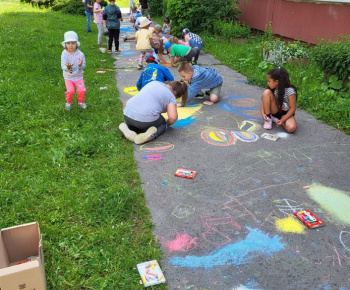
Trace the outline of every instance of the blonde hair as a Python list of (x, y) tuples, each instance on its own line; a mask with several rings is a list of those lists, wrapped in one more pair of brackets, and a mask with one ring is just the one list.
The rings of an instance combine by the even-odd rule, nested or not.
[(188, 90), (187, 84), (182, 80), (180, 81), (166, 81), (165, 83), (170, 86), (171, 86), (172, 90), (177, 93), (176, 94), (175, 97), (178, 98), (182, 97), (182, 102), (185, 106), (187, 104)]
[(179, 65), (178, 70), (179, 74), (181, 72), (190, 73), (188, 72), (193, 72), (194, 70), (191, 64), (187, 62), (183, 62)]
[(171, 43), (175, 44), (179, 44), (179, 41), (177, 37), (175, 36), (171, 36), (168, 41)]

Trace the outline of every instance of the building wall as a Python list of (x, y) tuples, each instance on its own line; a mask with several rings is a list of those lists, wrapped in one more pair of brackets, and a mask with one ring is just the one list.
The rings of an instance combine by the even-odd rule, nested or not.
[(341, 35), (350, 34), (350, 4), (334, 4), (310, 2), (298, 2), (282, 0), (241, 0), (239, 7), (243, 12), (239, 17), (239, 20), (244, 22), (252, 28), (264, 31), (266, 26), (271, 22), (272, 24), (272, 32), (282, 36), (307, 42), (316, 44), (318, 38), (323, 38), (337, 40), (337, 36)]

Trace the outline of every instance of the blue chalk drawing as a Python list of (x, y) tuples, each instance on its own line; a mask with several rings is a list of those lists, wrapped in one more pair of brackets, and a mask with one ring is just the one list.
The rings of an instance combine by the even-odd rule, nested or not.
[(210, 268), (215, 266), (230, 265), (238, 266), (247, 263), (258, 255), (265, 254), (271, 256), (274, 252), (278, 252), (284, 248), (284, 244), (280, 240), (282, 239), (277, 235), (271, 237), (267, 234), (257, 229), (252, 229), (248, 227), (249, 232), (245, 239), (212, 252), (208, 255), (204, 256), (196, 256), (172, 257), (169, 262), (173, 265), (179, 267), (185, 267), (196, 268), (200, 267), (205, 268)]
[(137, 52), (131, 51), (122, 51), (120, 54), (120, 56), (135, 55), (137, 54)]
[(253, 119), (261, 121), (264, 119), (246, 115), (244, 112), (247, 111), (258, 111), (253, 107), (247, 107), (235, 106), (230, 103), (230, 100), (235, 99), (244, 99), (247, 97), (240, 95), (229, 95), (227, 99), (223, 99), (222, 101), (218, 106), (220, 109), (225, 110), (230, 112), (235, 113), (247, 119)]
[(197, 121), (197, 119), (194, 119), (193, 116), (191, 116), (189, 117), (184, 119), (178, 120), (172, 125), (172, 128), (182, 128), (186, 127), (192, 123)]

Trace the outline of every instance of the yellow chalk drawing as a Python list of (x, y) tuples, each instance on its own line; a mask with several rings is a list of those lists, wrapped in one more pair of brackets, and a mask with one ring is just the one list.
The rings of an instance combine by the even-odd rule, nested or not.
[[(339, 224), (350, 225), (350, 193), (325, 186), (321, 185), (322, 184), (313, 183), (307, 191), (306, 191), (309, 196), (315, 201), (325, 210), (333, 216), (335, 217), (335, 222), (338, 222)], [(314, 210), (313, 212), (321, 219), (325, 219), (324, 216), (317, 215)]]
[(278, 219), (278, 217), (275, 222), (277, 231), (286, 232), (301, 234), (305, 233), (305, 231), (306, 227), (298, 220), (292, 216), (288, 216), (288, 217), (282, 219)]
[(124, 88), (123, 92), (124, 90), (124, 92), (129, 94), (133, 96), (135, 96), (138, 92), (137, 88), (135, 85), (134, 87), (130, 87)]
[(282, 202), (279, 200), (273, 200), (273, 203), (277, 203), (280, 204)]
[[(182, 107), (178, 107), (177, 109), (178, 115), (178, 120), (186, 119), (187, 118), (194, 115), (196, 112), (200, 110), (203, 106), (202, 104), (198, 104), (194, 105)], [(168, 117), (166, 113), (162, 114), (165, 119), (168, 119)]]

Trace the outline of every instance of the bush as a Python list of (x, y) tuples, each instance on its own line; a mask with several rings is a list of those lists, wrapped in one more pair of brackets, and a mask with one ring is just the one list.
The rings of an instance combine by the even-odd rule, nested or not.
[(321, 40), (319, 44), (317, 44), (313, 50), (313, 57), (316, 62), (324, 72), (328, 75), (333, 75), (337, 76), (341, 80), (346, 80), (350, 75), (350, 54), (349, 50), (350, 46), (350, 36), (342, 37), (338, 42), (333, 42), (329, 40)]
[(166, 2), (167, 1), (159, 0), (149, 0), (149, 5), (151, 10), (150, 11), (151, 17), (156, 16), (163, 16), (165, 15), (166, 7), (165, 5), (164, 7), (164, 1), (166, 6)]
[(219, 20), (215, 22), (212, 31), (217, 35), (227, 38), (247, 38), (251, 35), (251, 31), (250, 27), (246, 26), (244, 23), (242, 24), (238, 22), (232, 23), (234, 22), (230, 22)]
[(85, 15), (85, 11), (84, 4), (81, 0), (70, 0), (68, 1), (64, 0), (62, 1), (56, 1), (52, 8), (55, 11), (60, 11), (67, 14), (84, 15)]
[(180, 36), (182, 29), (187, 28), (192, 31), (197, 33), (206, 30), (212, 31), (213, 23), (218, 19), (227, 19), (227, 21), (231, 21), (237, 20), (236, 16), (242, 12), (237, 8), (238, 0), (219, 0), (215, 1), (209, 0), (167, 0), (167, 10), (166, 14), (172, 21), (172, 31), (175, 36)]

